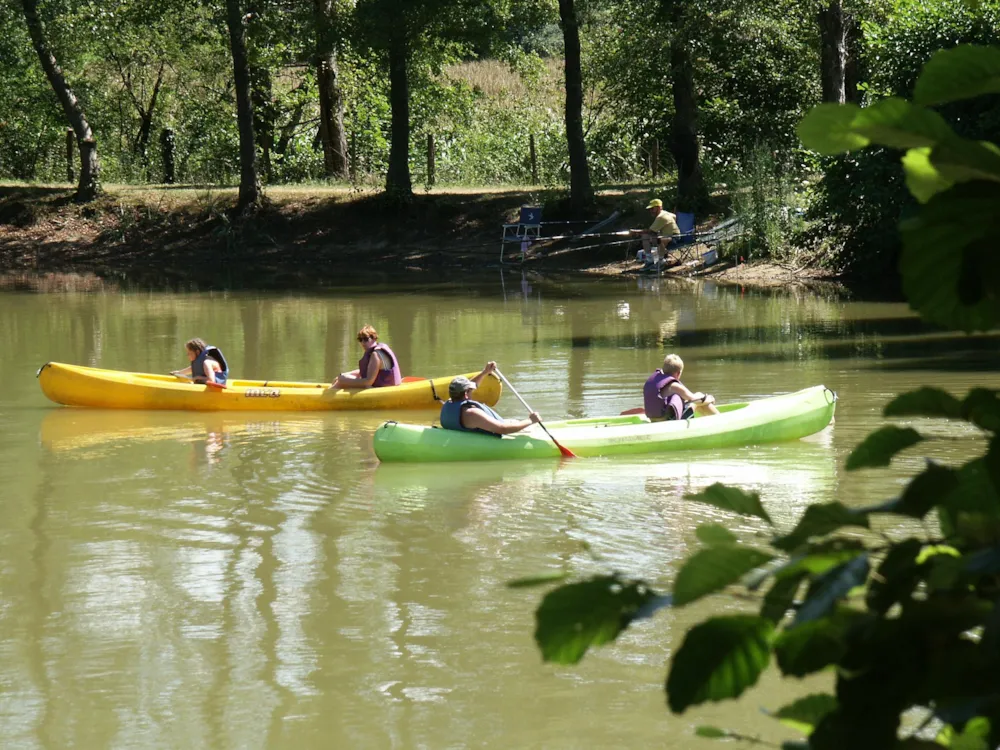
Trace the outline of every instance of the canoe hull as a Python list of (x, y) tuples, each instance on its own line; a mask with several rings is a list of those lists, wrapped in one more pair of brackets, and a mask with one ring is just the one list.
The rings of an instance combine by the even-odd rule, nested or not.
[[(264, 411), (401, 410), (441, 408), (435, 396), (447, 398), (448, 386), (454, 376), (405, 382), (399, 386), (358, 390), (330, 389), (329, 384), (270, 381), (231, 380), (225, 390), (181, 380), (172, 376), (98, 369), (52, 362), (44, 365), (37, 374), (43, 392), (50, 400), (63, 405), (111, 409), (212, 411)], [(503, 387), (498, 379), (491, 374), (476, 391), (476, 399), (493, 406), (499, 399)]]
[[(721, 415), (678, 421), (652, 423), (641, 415), (586, 419), (546, 424), (559, 442), (581, 457), (629, 455), (689, 450), (708, 450), (795, 440), (818, 432), (830, 424), (834, 416), (836, 395), (823, 385), (801, 391), (742, 404), (725, 405)], [(373, 448), (382, 462), (471, 461), (559, 458), (560, 452), (538, 427), (513, 435), (497, 437), (391, 422), (387, 422), (376, 429)]]

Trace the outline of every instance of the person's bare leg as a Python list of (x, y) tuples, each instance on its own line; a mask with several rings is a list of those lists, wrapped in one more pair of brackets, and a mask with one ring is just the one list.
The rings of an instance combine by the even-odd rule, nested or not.
[(720, 413), (714, 404), (699, 403), (695, 407), (696, 413), (702, 416), (706, 416), (715, 415)]

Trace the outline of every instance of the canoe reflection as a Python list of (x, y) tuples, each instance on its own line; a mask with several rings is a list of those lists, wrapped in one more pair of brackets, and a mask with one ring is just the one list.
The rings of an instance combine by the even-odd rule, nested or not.
[(319, 435), (326, 432), (338, 433), (349, 432), (361, 434), (367, 442), (375, 428), (385, 420), (384, 414), (357, 412), (292, 413), (189, 412), (109, 410), (64, 408), (49, 410), (40, 426), (40, 442), (47, 449), (58, 452), (106, 448), (156, 441), (205, 442), (206, 455), (215, 456), (234, 439), (257, 436), (270, 437)]
[(504, 494), (536, 495), (547, 487), (557, 484), (562, 487), (577, 485), (605, 492), (610, 503), (623, 493), (680, 494), (697, 491), (717, 482), (761, 492), (765, 498), (779, 496), (818, 497), (827, 495), (837, 481), (836, 461), (827, 441), (818, 436), (812, 440), (769, 446), (654, 456), (567, 459), (558, 463), (514, 462), (503, 461), (449, 464), (444, 471), (440, 464), (380, 464), (374, 472), (374, 482), (377, 494), (412, 500), (421, 496), (429, 502), (436, 497), (475, 494), (503, 488)]

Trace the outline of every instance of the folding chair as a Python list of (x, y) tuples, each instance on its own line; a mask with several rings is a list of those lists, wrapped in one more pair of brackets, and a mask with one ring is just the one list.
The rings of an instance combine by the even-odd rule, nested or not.
[(513, 243), (520, 243), (522, 256), (533, 241), (537, 240), (541, 234), (542, 220), (542, 206), (521, 206), (518, 223), (512, 224), (503, 224), (500, 261), (503, 262), (505, 244)]
[(696, 230), (695, 226), (696, 222), (694, 213), (677, 212), (676, 221), (680, 233), (672, 238), (666, 249), (668, 256), (673, 253), (680, 263), (688, 262), (697, 259), (697, 254), (695, 250)]

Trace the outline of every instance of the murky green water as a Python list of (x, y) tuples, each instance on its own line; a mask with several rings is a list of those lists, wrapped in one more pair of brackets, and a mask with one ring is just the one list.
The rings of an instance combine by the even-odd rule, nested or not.
[[(738, 608), (740, 603), (719, 598), (692, 609), (664, 613), (570, 669), (543, 665), (531, 638), (538, 591), (506, 591), (506, 580), (566, 566), (580, 575), (614, 569), (668, 586), (680, 560), (694, 548), (693, 529), (713, 511), (681, 502), (680, 495), (718, 481), (760, 490), (774, 517), (787, 524), (812, 501), (866, 502), (891, 496), (922, 459), (908, 454), (888, 470), (846, 474), (841, 466), (851, 447), (881, 422), (880, 410), (891, 394), (927, 383), (961, 392), (971, 385), (1000, 386), (997, 338), (927, 332), (901, 304), (851, 302), (812, 295), (763, 295), (654, 281), (540, 282), (511, 276), (477, 285), (403, 290), (382, 288), (313, 294), (95, 292), (47, 294), (0, 291), (0, 708), (0, 748), (217, 747), (221, 748), (700, 747), (690, 732), (699, 723), (719, 723), (774, 740), (792, 736), (757, 711), (779, 706), (810, 685), (767, 678), (738, 703), (714, 705), (676, 718), (666, 710), (662, 687), (668, 661), (685, 629), (715, 608)], [(326, 381), (358, 360), (355, 332), (372, 323), (414, 376), (467, 371), (495, 358), (532, 406), (549, 418), (614, 413), (640, 403), (642, 381), (670, 349), (685, 357), (687, 384), (728, 401), (825, 383), (841, 396), (834, 428), (801, 443), (707, 454), (537, 464), (379, 467), (371, 449), (370, 432), (389, 414), (229, 415), (85, 411), (58, 407), (44, 400), (33, 374), (47, 360), (157, 373), (184, 365), (182, 342), (197, 334), (224, 348), (236, 375)], [(957, 461), (976, 448), (974, 435), (959, 433), (934, 454)], [(522, 411), (513, 397), (505, 394), (499, 409), (512, 417)], [(738, 522), (739, 533), (752, 536), (757, 527)]]

